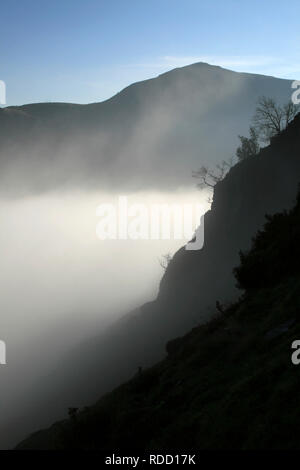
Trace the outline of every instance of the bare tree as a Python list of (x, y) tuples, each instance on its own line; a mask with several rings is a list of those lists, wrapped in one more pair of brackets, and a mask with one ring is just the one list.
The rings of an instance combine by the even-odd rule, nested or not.
[(217, 164), (214, 170), (212, 170), (205, 166), (202, 166), (199, 170), (191, 172), (194, 178), (200, 179), (200, 181), (197, 185), (199, 189), (207, 188), (212, 189), (218, 182), (222, 181), (230, 169), (233, 165), (233, 158), (229, 162), (225, 161), (219, 164)]
[(276, 103), (274, 99), (263, 96), (258, 99), (258, 105), (253, 120), (256, 129), (262, 141), (269, 142), (272, 137), (278, 134), (287, 127), (290, 122), (294, 119), (298, 111), (297, 107), (291, 102), (281, 106)]
[[(253, 118), (254, 126), (250, 126), (249, 137), (239, 136), (241, 144), (237, 149), (235, 157), (240, 161), (258, 154), (260, 150), (259, 140), (266, 142), (270, 141), (273, 136), (278, 134), (287, 127), (290, 122), (294, 119), (298, 111), (298, 107), (291, 102), (281, 106), (276, 103), (274, 99), (263, 96), (259, 98), (255, 114)], [(224, 161), (216, 166), (213, 170), (204, 165), (198, 170), (192, 172), (192, 176), (201, 181), (197, 185), (199, 189), (209, 189), (213, 191), (214, 187), (218, 182), (222, 181), (235, 162), (233, 157), (228, 161)], [(207, 202), (212, 202), (210, 197)]]
[(159, 260), (159, 263), (161, 267), (165, 270), (166, 270), (172, 258), (171, 254), (169, 253), (167, 253), (163, 255), (162, 256)]

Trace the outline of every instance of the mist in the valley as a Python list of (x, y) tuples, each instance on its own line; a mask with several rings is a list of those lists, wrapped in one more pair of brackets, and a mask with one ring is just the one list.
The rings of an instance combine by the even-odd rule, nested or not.
[[(1, 285), (0, 307), (1, 311), (1, 339), (7, 344), (7, 366), (1, 366), (1, 406), (1, 445), (12, 445), (20, 436), (20, 429), (10, 428), (18, 416), (26, 413), (26, 406), (31, 395), (35, 396), (47, 373), (59, 365), (62, 358), (77, 345), (98, 334), (123, 314), (155, 297), (163, 271), (159, 261), (164, 253), (175, 252), (186, 240), (100, 240), (96, 234), (97, 218), (96, 209), (99, 204), (110, 203), (117, 205), (118, 195), (113, 193), (69, 191), (46, 193), (42, 195), (2, 200), (0, 204), (1, 229), (0, 240), (2, 248), (0, 281)], [(128, 195), (128, 203), (141, 203), (148, 207), (150, 203), (179, 204), (199, 204), (200, 200), (207, 206), (205, 198), (192, 186), (188, 189), (181, 189), (174, 193), (148, 192)], [(30, 432), (30, 423), (24, 424)]]
[(258, 97), (264, 95), (272, 97), (281, 102), (289, 101), (291, 92), (291, 81), (255, 75), (238, 73), (205, 64), (199, 63), (163, 74), (156, 78), (131, 85), (105, 102), (85, 105), (77, 105), (65, 103), (43, 103), (0, 109), (0, 193), (12, 197), (25, 194), (38, 193), (60, 188), (111, 191), (173, 191), (182, 186), (189, 186), (191, 172), (203, 164), (213, 166), (220, 161), (231, 159), (239, 142), (238, 135), (247, 135)]

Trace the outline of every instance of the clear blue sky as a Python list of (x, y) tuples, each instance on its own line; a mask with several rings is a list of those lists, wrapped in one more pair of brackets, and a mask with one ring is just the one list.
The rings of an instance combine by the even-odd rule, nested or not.
[(7, 105), (44, 101), (64, 101), (82, 103), (100, 101), (109, 97), (132, 82), (152, 77), (176, 67), (199, 61), (205, 61), (239, 71), (247, 71), (275, 75), (280, 77), (300, 79), (300, 0), (281, 1), (259, 0), (217, 0), (213, 1), (189, 0), (184, 1), (172, 0), (97, 0), (9, 0), (1, 3), (0, 49), (1, 53), (0, 79), (7, 83)]

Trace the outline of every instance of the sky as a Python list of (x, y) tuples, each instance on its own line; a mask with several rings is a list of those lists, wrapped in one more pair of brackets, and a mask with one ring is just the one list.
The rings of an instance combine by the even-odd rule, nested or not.
[(0, 61), (0, 79), (6, 83), (6, 105), (18, 105), (35, 102), (56, 101), (87, 103), (105, 100), (133, 82), (151, 78), (174, 68), (202, 61), (235, 70), (272, 75), (284, 78), (300, 79), (300, 33), (299, 22), (300, 0), (292, 0), (288, 2), (264, 0), (225, 0), (206, 1), (196, 0), (154, 0), (148, 1), (102, 0), (11, 0), (7, 2), (1, 2)]

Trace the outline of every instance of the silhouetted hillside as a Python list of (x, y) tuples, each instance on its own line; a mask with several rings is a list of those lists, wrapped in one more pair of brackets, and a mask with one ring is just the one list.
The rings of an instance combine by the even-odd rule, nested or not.
[(45, 191), (58, 188), (100, 189), (113, 191), (158, 189), (166, 190), (189, 184), (191, 172), (203, 163), (213, 165), (222, 158), (231, 158), (238, 143), (237, 134), (247, 134), (249, 123), (260, 95), (272, 96), (280, 102), (290, 100), (292, 81), (251, 74), (239, 73), (202, 63), (198, 63), (165, 73), (156, 78), (133, 84), (105, 102), (82, 105), (63, 103), (41, 103), (0, 109), (0, 173), (1, 191), (16, 194)]
[(300, 268), (299, 234), (300, 230), (300, 193), (294, 210), (269, 217), (264, 229), (254, 238), (251, 252), (241, 254), (241, 265), (235, 270), (238, 282), (247, 290), (241, 299), (205, 325), (195, 328), (185, 336), (167, 343), (168, 358), (152, 368), (138, 373), (131, 380), (105, 396), (93, 406), (85, 409), (69, 419), (55, 424), (48, 430), (38, 432), (19, 445), (18, 449), (123, 449), (135, 447), (143, 449), (300, 449), (299, 421), (300, 417), (298, 392), (299, 384), (299, 372), (291, 360), (291, 343), (300, 337), (299, 308)]
[[(61, 364), (61, 369), (55, 371), (45, 379), (44, 405), (37, 403), (32, 413), (42, 421), (44, 414), (62, 412), (69, 406), (83, 406), (114, 387), (134, 374), (140, 366), (147, 367), (164, 356), (165, 344), (170, 338), (180, 335), (215, 314), (215, 303), (236, 300), (237, 292), (232, 271), (239, 262), (239, 249), (246, 250), (250, 247), (252, 235), (263, 226), (266, 214), (272, 214), (290, 208), (295, 204), (300, 172), (299, 148), (300, 140), (300, 116), (298, 115), (291, 125), (257, 156), (244, 161), (235, 166), (221, 183), (216, 186), (212, 209), (205, 216), (205, 244), (201, 251), (187, 251), (183, 248), (174, 256), (161, 283), (160, 293), (156, 301), (145, 305), (119, 322), (105, 334), (81, 348)], [(209, 367), (223, 367), (222, 357), (229, 358), (232, 353), (242, 368), (247, 366), (246, 358), (249, 354), (248, 342), (267, 344), (260, 334), (260, 328), (270, 328), (289, 317), (289, 311), (283, 311), (287, 305), (290, 290), (291, 297), (298, 284), (286, 286), (282, 279), (282, 306), (278, 315), (274, 312), (275, 292), (262, 291), (250, 298), (249, 303), (245, 301), (232, 307), (220, 322), (227, 328), (231, 321), (238, 327), (235, 342), (231, 345), (232, 337), (219, 329), (212, 339), (204, 333), (212, 326), (201, 327), (195, 341), (201, 347), (199, 354), (212, 361)], [(172, 367), (186, 368), (175, 364), (179, 361), (189, 360), (188, 355), (181, 358), (169, 359), (158, 367), (159, 373), (159, 384), (165, 380), (173, 387)], [(166, 379), (161, 379), (160, 367), (166, 368)], [(266, 360), (271, 360), (271, 351), (267, 345)], [(210, 393), (211, 386), (205, 386), (203, 393)], [(289, 368), (289, 347), (285, 357)], [(241, 320), (238, 311), (246, 311)], [(194, 381), (195, 375), (183, 379)], [(253, 364), (257, 364), (257, 357), (253, 356)], [(194, 339), (194, 332), (186, 337)], [(237, 373), (238, 367), (232, 370), (231, 374)], [(185, 389), (181, 393), (181, 398), (187, 393)], [(258, 328), (258, 319), (262, 319), (262, 323)], [(153, 376), (148, 371), (144, 377)], [(118, 393), (123, 394), (126, 385)], [(221, 344), (214, 338), (220, 338)], [(125, 404), (128, 399), (125, 392)], [(146, 394), (146, 399), (153, 399)], [(287, 271), (288, 278), (292, 272)], [(241, 335), (241, 343), (237, 340)], [(280, 348), (286, 347), (281, 343)]]

